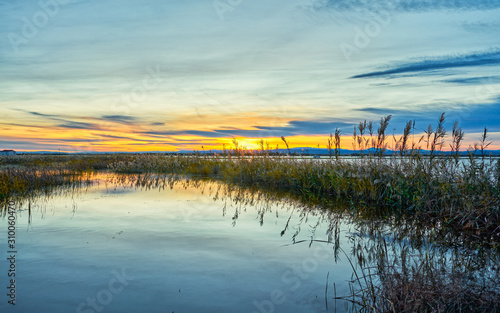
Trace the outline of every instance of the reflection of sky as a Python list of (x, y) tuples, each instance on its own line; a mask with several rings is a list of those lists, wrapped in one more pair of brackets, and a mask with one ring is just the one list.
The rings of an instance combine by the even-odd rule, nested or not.
[[(450, 120), (459, 120), (468, 133), (480, 132), (485, 125), (493, 132), (492, 137), (500, 141), (498, 123), (500, 88), (500, 45), (498, 38), (500, 5), (493, 1), (424, 1), (395, 0), (382, 3), (351, 0), (331, 1), (308, 0), (244, 1), (234, 7), (213, 7), (226, 1), (112, 1), (98, 2), (70, 0), (68, 4), (46, 7), (51, 16), (45, 22), (43, 10), (37, 1), (16, 2), (0, 1), (0, 109), (1, 147), (25, 150), (84, 150), (121, 151), (199, 149), (201, 145), (220, 148), (221, 143), (229, 143), (231, 137), (266, 138), (292, 137), (291, 142), (316, 146), (318, 137), (305, 142), (300, 135), (322, 136), (321, 145), (326, 145), (326, 135), (338, 127), (349, 133), (352, 125), (365, 119), (378, 121), (384, 114), (394, 114), (393, 128), (399, 131), (408, 119), (417, 119), (418, 132), (435, 122), (442, 112), (448, 112)], [(30, 27), (34, 17), (39, 26)]]
[[(332, 245), (318, 253), (319, 259), (314, 259), (314, 250), (324, 243), (285, 245), (292, 243), (292, 236), (299, 224), (300, 216), (295, 212), (289, 222), (289, 231), (279, 236), (294, 209), (281, 205), (271, 205), (261, 227), (257, 212), (265, 205), (234, 205), (232, 200), (227, 200), (226, 215), (223, 215), (224, 200), (213, 201), (213, 195), (202, 194), (200, 190), (178, 186), (173, 189), (143, 191), (115, 189), (109, 185), (102, 184), (83, 194), (35, 202), (31, 226), (27, 224), (27, 211), (19, 212), (17, 224), (18, 232), (18, 312), (75, 312), (77, 306), (107, 287), (113, 270), (120, 272), (125, 268), (125, 273), (133, 278), (121, 293), (113, 295), (113, 301), (106, 307), (105, 312), (236, 312), (252, 312), (257, 310), (254, 303), (269, 300), (271, 291), (279, 289), (288, 300), (276, 307), (276, 312), (318, 312), (324, 310), (324, 288), (328, 271), (330, 284), (335, 281), (338, 293), (348, 293), (346, 282), (350, 277), (351, 271), (348, 262), (334, 263)], [(301, 223), (302, 230), (296, 240), (310, 239), (312, 226), (316, 224), (318, 218), (310, 215), (308, 220)], [(327, 224), (322, 223), (317, 230), (316, 239), (325, 240)], [(290, 271), (295, 266), (305, 269), (301, 271), (302, 279)], [(237, 206), (241, 211), (234, 227), (232, 217)], [(5, 312), (6, 301), (1, 301), (0, 310)]]

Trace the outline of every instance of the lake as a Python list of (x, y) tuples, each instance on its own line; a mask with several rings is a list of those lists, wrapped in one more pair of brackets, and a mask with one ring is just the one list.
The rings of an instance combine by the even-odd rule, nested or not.
[[(346, 302), (333, 300), (334, 295), (349, 295), (348, 281), (353, 273), (350, 263), (335, 247), (350, 251), (351, 242), (348, 235), (354, 231), (354, 225), (332, 213), (305, 207), (290, 201), (283, 201), (250, 194), (246, 191), (225, 191), (224, 186), (214, 182), (196, 182), (178, 178), (171, 185), (160, 183), (136, 184), (134, 176), (117, 176), (100, 174), (93, 185), (73, 190), (63, 190), (51, 196), (42, 196), (16, 203), (15, 306), (9, 303), (4, 291), (8, 289), (7, 234), (8, 214), (3, 215), (0, 237), (3, 248), (0, 274), (4, 292), (0, 306), (0, 312), (246, 312), (324, 312), (345, 311)], [(332, 231), (337, 233), (336, 244), (332, 238)]]

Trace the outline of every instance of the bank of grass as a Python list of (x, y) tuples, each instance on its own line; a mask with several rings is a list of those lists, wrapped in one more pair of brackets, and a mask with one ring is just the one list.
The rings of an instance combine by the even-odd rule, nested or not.
[(79, 175), (48, 170), (16, 169), (13, 168), (9, 169), (0, 170), (0, 202), (4, 202), (13, 197), (24, 197), (29, 195), (36, 191), (47, 190), (59, 186), (67, 185), (81, 181)]
[(76, 173), (81, 172), (89, 172), (102, 170), (106, 170), (111, 163), (120, 161), (121, 160), (129, 160), (131, 156), (130, 154), (52, 154), (22, 154), (24, 155), (6, 156), (0, 156), (0, 170), (10, 169), (14, 169), (47, 170), (60, 170), (71, 171)]
[(106, 169), (111, 163), (130, 158), (130, 156), (120, 155), (18, 155), (14, 156), (0, 156), (0, 202), (4, 203), (13, 197), (25, 197), (39, 191), (48, 191), (56, 187), (62, 186), (79, 185), (90, 180), (90, 174), (93, 172)]

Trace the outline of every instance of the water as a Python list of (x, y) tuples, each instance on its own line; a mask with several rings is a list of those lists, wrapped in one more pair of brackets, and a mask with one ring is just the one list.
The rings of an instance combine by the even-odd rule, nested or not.
[[(332, 216), (288, 202), (257, 200), (248, 196), (239, 201), (238, 196), (224, 197), (216, 190), (222, 186), (215, 183), (193, 186), (182, 181), (171, 188), (137, 188), (118, 183), (105, 182), (110, 178), (102, 176), (99, 184), (74, 192), (17, 203), (16, 246), (15, 306), (7, 303), (8, 279), (7, 228), (8, 218), (4, 214), (0, 235), (2, 261), (0, 271), (3, 290), (0, 305), (0, 312), (239, 312), (321, 312), (334, 311), (334, 281), (337, 295), (349, 294), (347, 280), (351, 279), (352, 269), (345, 256), (335, 261), (334, 244), (320, 241), (328, 241), (332, 230)], [(339, 233), (350, 233), (352, 226), (345, 220), (336, 220)], [(349, 250), (348, 238), (342, 235), (337, 243)], [(344, 311), (346, 304), (337, 301), (338, 312)], [(325, 294), (328, 276), (328, 290)]]

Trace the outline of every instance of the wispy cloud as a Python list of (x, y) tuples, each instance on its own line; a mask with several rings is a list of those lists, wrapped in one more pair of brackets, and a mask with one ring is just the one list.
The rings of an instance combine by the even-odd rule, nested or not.
[(42, 113), (35, 111), (29, 111), (21, 109), (13, 109), (13, 110), (21, 112), (37, 117), (41, 121), (45, 120), (55, 122), (57, 123), (53, 123), (53, 127), (58, 127), (70, 129), (80, 129), (91, 130), (100, 129), (103, 122), (107, 122), (125, 124), (130, 124), (138, 120), (138, 118), (132, 116), (124, 115), (103, 115), (99, 117), (89, 116), (78, 116), (68, 115), (50, 114)]
[(478, 77), (471, 77), (457, 78), (441, 80), (441, 82), (451, 83), (456, 84), (472, 85), (485, 84), (483, 85), (490, 84), (496, 84), (500, 83), (500, 76), (482, 76)]
[(469, 53), (469, 54), (428, 58), (420, 58), (413, 61), (389, 66), (389, 69), (365, 73), (353, 76), (350, 78), (366, 78), (373, 77), (388, 76), (409, 73), (423, 73), (436, 70), (443, 70), (447, 69), (468, 67), (487, 66), (491, 66), (500, 64), (500, 49), (489, 50), (489, 51)]
[[(54, 122), (53, 126), (56, 127), (70, 129), (93, 130), (98, 128), (98, 124), (78, 121), (76, 120), (81, 119), (96, 119), (92, 118), (76, 118), (65, 115), (49, 114), (42, 113), (34, 111), (28, 111), (20, 109), (14, 109), (14, 110), (22, 112), (38, 117), (42, 120), (46, 120)], [(33, 127), (34, 125), (30, 125)]]
[(327, 7), (332, 9), (345, 11), (360, 10), (388, 9), (396, 11), (409, 12), (422, 12), (431, 11), (454, 10), (490, 10), (500, 8), (500, 4), (498, 1), (484, 0), (428, 0), (424, 1), (404, 0), (374, 1), (358, 0), (321, 0), (316, 2), (318, 7)]
[(103, 115), (101, 118), (104, 120), (122, 123), (127, 123), (127, 124), (133, 121), (137, 120), (138, 119), (132, 116), (122, 115)]
[(70, 129), (79, 129), (92, 130), (96, 129), (97, 125), (90, 123), (80, 122), (68, 121), (64, 123), (56, 125), (58, 127)]

